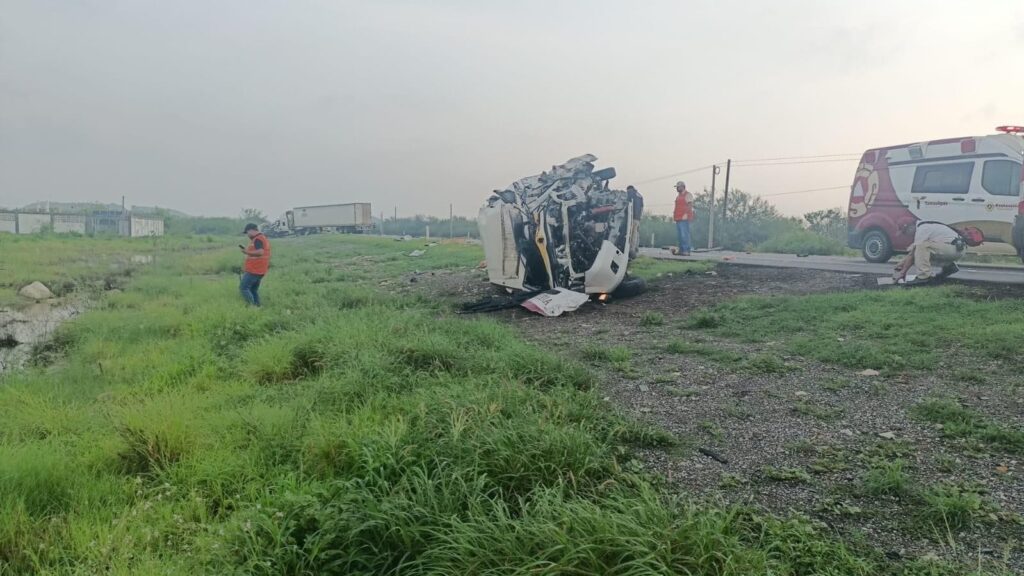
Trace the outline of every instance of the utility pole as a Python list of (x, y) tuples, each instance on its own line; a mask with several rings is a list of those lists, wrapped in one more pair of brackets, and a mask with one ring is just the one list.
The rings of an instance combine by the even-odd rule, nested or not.
[(449, 208), (449, 238), (453, 240), (453, 205), (454, 204), (450, 203)]
[(382, 210), (380, 213), (380, 235), (384, 237), (384, 213)]
[(715, 197), (716, 177), (720, 170), (719, 166), (715, 165), (713, 168), (711, 190), (710, 198), (709, 215), (708, 246), (709, 251), (714, 247), (714, 234), (715, 212)]
[(722, 218), (723, 224), (727, 221), (727, 206), (729, 190), (731, 167), (731, 158), (727, 162), (725, 181), (725, 188), (723, 193), (722, 210)]

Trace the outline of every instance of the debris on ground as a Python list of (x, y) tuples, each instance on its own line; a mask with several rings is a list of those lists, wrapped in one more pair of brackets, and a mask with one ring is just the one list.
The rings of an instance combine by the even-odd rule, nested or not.
[(419, 257), (425, 254), (426, 251), (417, 249), (418, 250), (414, 250), (408, 254), (408, 256), (413, 257)]
[(23, 287), (18, 292), (20, 296), (30, 299), (38, 301), (54, 298), (53, 294), (47, 286), (38, 281), (35, 281)]
[(857, 373), (858, 375), (868, 377), (875, 377), (880, 375), (880, 371), (873, 369), (866, 369)]
[(583, 155), (545, 172), (519, 180), (506, 189), (496, 191), (480, 210), (478, 221), (485, 252), (489, 281), (494, 284), (521, 291), (549, 290), (560, 288), (587, 294), (607, 294), (615, 290), (625, 279), (629, 260), (636, 256), (639, 239), (638, 229), (643, 207), (642, 196), (630, 186), (624, 191), (610, 188), (609, 182), (615, 175), (614, 168), (594, 169), (595, 155)]
[(523, 302), (536, 295), (538, 292), (518, 292), (501, 296), (495, 295), (488, 296), (475, 301), (462, 304), (458, 309), (458, 313), (479, 313), (494, 312), (502, 310), (506, 310), (519, 307)]
[(710, 458), (722, 464), (728, 464), (728, 460), (721, 455), (717, 452), (710, 449), (703, 447), (698, 448), (698, 450), (701, 454)]
[(522, 307), (547, 317), (556, 317), (566, 312), (574, 311), (590, 300), (588, 295), (563, 288), (557, 288), (550, 291), (544, 292), (522, 303)]

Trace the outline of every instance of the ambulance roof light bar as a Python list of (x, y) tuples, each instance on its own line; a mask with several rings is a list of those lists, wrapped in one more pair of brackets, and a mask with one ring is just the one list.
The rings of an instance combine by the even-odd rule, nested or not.
[(1024, 134), (1024, 126), (1000, 126), (996, 128), (996, 131), (1008, 134)]

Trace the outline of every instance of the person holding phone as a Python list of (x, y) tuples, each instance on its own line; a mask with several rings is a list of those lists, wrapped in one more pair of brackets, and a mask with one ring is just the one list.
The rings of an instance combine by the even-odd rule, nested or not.
[(240, 293), (247, 303), (257, 307), (261, 306), (259, 294), (259, 289), (263, 278), (268, 272), (271, 254), (271, 249), (269, 241), (259, 230), (258, 226), (254, 223), (248, 223), (244, 229), (244, 233), (250, 240), (248, 247), (240, 244), (239, 247), (245, 256), (244, 272), (240, 281)]

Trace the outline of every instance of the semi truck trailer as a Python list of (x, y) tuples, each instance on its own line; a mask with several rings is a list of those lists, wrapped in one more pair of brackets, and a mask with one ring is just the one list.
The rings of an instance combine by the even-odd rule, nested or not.
[(371, 203), (348, 203), (342, 204), (297, 207), (287, 211), (283, 216), (269, 225), (264, 232), (271, 236), (302, 235), (325, 232), (360, 233), (372, 231), (373, 225)]

